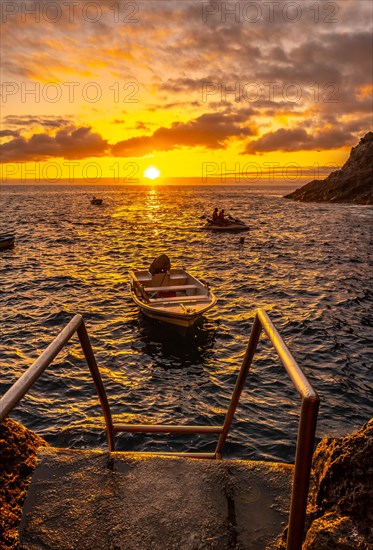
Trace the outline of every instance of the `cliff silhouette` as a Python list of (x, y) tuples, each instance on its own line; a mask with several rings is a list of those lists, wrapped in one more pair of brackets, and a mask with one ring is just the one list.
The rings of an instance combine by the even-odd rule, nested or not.
[(314, 180), (284, 197), (295, 201), (311, 202), (352, 203), (352, 204), (373, 205), (373, 132), (368, 132), (362, 139), (361, 137), (359, 144), (351, 149), (350, 157), (340, 170), (334, 171), (325, 180)]

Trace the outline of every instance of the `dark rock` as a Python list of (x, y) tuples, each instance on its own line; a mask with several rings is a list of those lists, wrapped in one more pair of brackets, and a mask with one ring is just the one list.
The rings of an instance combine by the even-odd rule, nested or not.
[[(324, 438), (317, 447), (313, 460), (313, 482), (309, 497), (306, 522), (306, 533), (303, 550), (324, 550), (328, 549), (355, 550), (367, 550), (373, 547), (373, 418), (358, 431), (343, 438)], [(286, 529), (276, 548), (283, 550), (286, 546)]]
[(15, 421), (7, 418), (0, 425), (0, 548), (15, 549), (18, 543), (18, 527), (22, 512), (22, 507), (35, 465), (36, 452), (39, 447), (48, 445), (45, 440)]
[(324, 550), (328, 549), (349, 550), (369, 550), (368, 544), (362, 535), (360, 535), (354, 523), (349, 517), (340, 515), (332, 512), (326, 514), (320, 518), (316, 519), (311, 525), (307, 533), (306, 539), (303, 546), (304, 550)]
[(341, 169), (333, 172), (324, 180), (314, 180), (284, 197), (294, 200), (306, 202), (330, 202), (334, 203), (373, 204), (373, 132), (368, 132), (360, 141), (358, 145), (351, 149), (350, 157)]

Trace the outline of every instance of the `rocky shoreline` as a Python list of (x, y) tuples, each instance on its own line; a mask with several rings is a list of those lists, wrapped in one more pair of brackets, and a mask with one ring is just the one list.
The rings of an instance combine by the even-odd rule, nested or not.
[(17, 422), (7, 418), (0, 425), (0, 548), (12, 550), (17, 548), (18, 542), (18, 528), (21, 518), (23, 504), (35, 465), (38, 448), (48, 446), (47, 442), (36, 434)]
[(368, 132), (360, 141), (358, 145), (351, 149), (350, 157), (340, 170), (334, 171), (325, 180), (313, 180), (302, 187), (284, 197), (295, 201), (312, 202), (348, 203), (366, 205), (373, 205), (373, 132)]
[[(313, 479), (308, 503), (305, 541), (302, 550), (323, 550), (334, 548), (345, 550), (367, 550), (373, 546), (373, 418), (356, 432), (341, 438), (324, 438), (316, 448), (313, 459)], [(48, 445), (45, 440), (15, 421), (7, 418), (0, 426), (0, 548), (16, 550), (18, 542), (18, 528), (22, 512), (22, 507), (35, 465), (37, 449)], [(277, 541), (276, 549), (283, 550), (286, 546), (286, 528), (282, 537)]]
[[(323, 438), (315, 450), (313, 458), (313, 472), (311, 489), (309, 494), (306, 523), (306, 532), (303, 550), (324, 550), (333, 548), (343, 550), (368, 550), (373, 547), (373, 418), (358, 431), (341, 438)], [(277, 547), (278, 550), (285, 550), (286, 528), (284, 534)]]

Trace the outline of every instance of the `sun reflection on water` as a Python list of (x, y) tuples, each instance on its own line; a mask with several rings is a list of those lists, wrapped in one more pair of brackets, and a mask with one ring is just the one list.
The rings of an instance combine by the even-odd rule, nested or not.
[[(367, 283), (369, 270), (369, 212), (364, 208), (332, 205), (305, 205), (249, 193), (247, 189), (137, 186), (132, 188), (114, 187), (105, 189), (105, 207), (94, 210), (86, 188), (75, 188), (2, 192), (4, 220), (17, 235), (16, 248), (1, 253), (2, 322), (2, 386), (7, 388), (70, 319), (74, 313), (83, 313), (114, 414), (135, 422), (147, 418), (167, 423), (221, 424), (249, 336), (256, 306), (266, 308), (282, 336), (324, 399), (318, 430), (332, 433), (364, 420), (370, 405), (368, 385), (368, 333), (372, 303)], [(228, 455), (260, 457), (291, 461), (291, 441), (296, 437), (298, 405), (275, 354), (269, 352), (261, 338), (260, 351), (254, 363), (227, 450)], [(33, 390), (34, 400), (24, 400), (15, 414), (54, 443), (97, 446), (105, 439), (92, 419), (100, 417), (98, 402), (80, 350), (73, 343), (72, 352), (60, 355), (52, 369)], [(187, 338), (143, 318), (129, 298), (127, 270), (147, 266), (162, 252), (169, 253), (173, 266), (185, 266), (191, 273), (209, 282), (218, 298), (218, 305)], [(199, 230), (215, 205), (224, 207), (248, 223), (251, 228), (242, 247), (236, 234), (215, 235)], [(128, 438), (129, 449), (151, 450), (153, 439)], [(198, 450), (204, 444), (201, 437), (191, 441)], [(80, 430), (78, 439), (72, 433)]]

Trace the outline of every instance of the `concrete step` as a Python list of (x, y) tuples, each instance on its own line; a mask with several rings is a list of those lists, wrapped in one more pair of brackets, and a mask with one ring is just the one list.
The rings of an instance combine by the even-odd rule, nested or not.
[(219, 550), (232, 549), (263, 550), (271, 547), (271, 543), (282, 530), (288, 514), (293, 467), (288, 465), (261, 462), (228, 460), (221, 461), (153, 456), (128, 453), (108, 453), (97, 451), (76, 451), (47, 448), (41, 450), (24, 506), (20, 530), (20, 548), (30, 550), (151, 550)]

